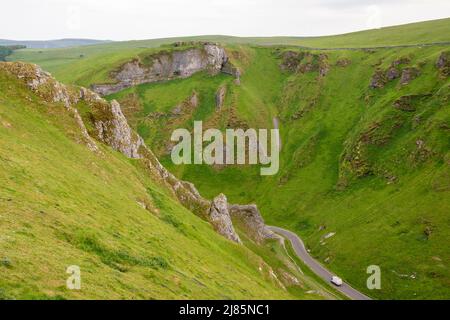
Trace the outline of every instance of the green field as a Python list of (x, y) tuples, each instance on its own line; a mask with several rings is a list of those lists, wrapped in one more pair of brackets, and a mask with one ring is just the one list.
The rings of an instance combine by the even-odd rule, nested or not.
[[(211, 76), (200, 73), (188, 79), (136, 86), (108, 97), (119, 100), (129, 121), (161, 159), (164, 165), (180, 178), (193, 182), (205, 197), (211, 198), (222, 192), (234, 203), (257, 203), (267, 222), (297, 232), (305, 241), (313, 256), (362, 292), (379, 299), (444, 299), (450, 296), (449, 248), (450, 238), (450, 135), (450, 78), (435, 66), (442, 52), (450, 52), (450, 47), (445, 45), (371, 50), (306, 50), (294, 46), (330, 48), (405, 45), (450, 41), (450, 18), (434, 21), (330, 37), (310, 38), (254, 38), (206, 37), (200, 38), (223, 42), (242, 72), (241, 85), (236, 85), (228, 75)], [(239, 167), (173, 166), (166, 151), (171, 131), (178, 127), (191, 127), (194, 120), (203, 120), (207, 127), (244, 127), (270, 128), (274, 117), (279, 117), (282, 140), (281, 167), (277, 176), (261, 178), (258, 168), (247, 166)], [(19, 50), (8, 58), (34, 62), (53, 72), (58, 80), (86, 86), (111, 81), (110, 72), (131, 58), (155, 52), (157, 46), (175, 41), (171, 39), (115, 43), (85, 47), (51, 50)], [(386, 82), (383, 88), (370, 88), (371, 78), (379, 70), (386, 71), (394, 65), (400, 71), (409, 68), (419, 72), (405, 85), (397, 78)], [(311, 72), (284, 71), (279, 67), (287, 50), (311, 59)], [(199, 95), (199, 106), (170, 122), (166, 117), (155, 117), (156, 113), (169, 114), (175, 106), (190, 98), (194, 91)], [(366, 267), (379, 264), (382, 271), (382, 290), (369, 291), (366, 287)], [(227, 93), (224, 106), (219, 112), (214, 108), (214, 96), (219, 86), (227, 86)], [(324, 76), (319, 76), (320, 55), (325, 53), (329, 72)], [(332, 232), (336, 235), (325, 240), (323, 236)], [(398, 106), (399, 101), (407, 101), (406, 106)]]

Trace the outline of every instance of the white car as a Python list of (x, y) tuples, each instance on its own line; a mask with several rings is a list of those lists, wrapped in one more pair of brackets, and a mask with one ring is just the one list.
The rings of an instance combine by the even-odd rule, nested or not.
[(331, 283), (332, 283), (337, 286), (342, 286), (343, 282), (342, 279), (336, 276), (333, 276), (331, 279)]

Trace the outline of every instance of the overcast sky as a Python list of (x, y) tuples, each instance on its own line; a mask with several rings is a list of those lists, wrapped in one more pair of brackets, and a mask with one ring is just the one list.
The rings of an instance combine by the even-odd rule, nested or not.
[(0, 8), (0, 38), (6, 39), (31, 40), (69, 38), (86, 38), (120, 40), (145, 39), (178, 36), (215, 34), (245, 36), (272, 36), (276, 35), (297, 36), (310, 36), (335, 34), (404, 23), (450, 17), (450, 0), (38, 0), (2, 1)]

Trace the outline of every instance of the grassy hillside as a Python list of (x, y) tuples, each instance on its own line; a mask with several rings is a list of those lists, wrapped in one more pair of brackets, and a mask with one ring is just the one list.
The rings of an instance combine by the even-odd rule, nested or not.
[[(450, 253), (443, 244), (449, 241), (449, 141), (448, 80), (441, 77), (435, 63), (443, 48), (438, 47), (418, 50), (414, 48), (372, 52), (328, 52), (327, 64), (330, 70), (326, 76), (320, 78), (318, 71), (304, 72), (282, 72), (279, 67), (284, 49), (241, 48), (242, 55), (249, 59), (239, 86), (233, 84), (232, 79), (222, 76), (213, 79), (200, 75), (181, 81), (139, 86), (111, 96), (127, 106), (127, 115), (161, 157), (166, 165), (179, 176), (195, 183), (204, 194), (211, 197), (218, 192), (225, 192), (232, 202), (257, 202), (269, 223), (286, 227), (299, 233), (317, 258), (358, 288), (379, 298), (443, 298), (448, 296), (448, 272), (446, 266)], [(165, 152), (170, 132), (178, 126), (191, 127), (194, 119), (202, 119), (210, 126), (270, 127), (275, 114), (280, 118), (283, 147), (281, 156), (282, 166), (278, 176), (262, 178), (256, 167), (237, 167), (217, 168), (205, 166), (174, 167)], [(396, 78), (379, 89), (370, 89), (371, 78), (377, 69), (384, 70), (406, 57), (408, 62), (399, 68), (416, 68), (421, 71), (418, 77), (403, 85)], [(193, 91), (201, 92), (198, 110), (166, 123), (163, 116), (151, 118), (154, 111), (170, 114), (171, 109), (189, 97)], [(383, 273), (383, 290), (370, 292), (365, 288), (366, 268), (373, 264), (381, 266)], [(216, 89), (225, 83), (228, 89), (225, 107), (216, 112), (211, 105)], [(414, 110), (400, 109), (394, 104), (411, 95)], [(332, 232), (337, 234), (325, 242), (323, 236)], [(317, 57), (320, 52), (308, 52)], [(343, 60), (349, 65), (340, 66)]]
[[(0, 213), (0, 299), (175, 299), (281, 299), (335, 297), (314, 280), (307, 279), (287, 257), (277, 242), (258, 253), (231, 242), (214, 232), (210, 225), (181, 206), (150, 174), (138, 160), (132, 160), (102, 145), (102, 154), (91, 153), (80, 141), (80, 132), (74, 120), (61, 104), (48, 103), (37, 97), (20, 82), (0, 70)], [(66, 289), (66, 267), (77, 264), (81, 269), (82, 290), (74, 291)], [(298, 277), (300, 284), (284, 283), (270, 275), (272, 269), (275, 273), (288, 272)], [(146, 203), (146, 210), (138, 203)], [(313, 288), (315, 293), (305, 293)]]
[[(395, 50), (388, 53), (329, 53), (330, 72), (322, 79), (313, 74), (294, 74), (287, 80), (280, 106), (280, 114), (283, 131), (284, 149), (282, 153), (283, 168), (279, 175), (259, 190), (259, 202), (270, 222), (286, 225), (307, 238), (308, 246), (317, 257), (361, 289), (365, 287), (365, 268), (374, 263), (382, 268), (383, 290), (371, 293), (381, 298), (448, 298), (448, 280), (450, 276), (445, 268), (450, 252), (441, 244), (449, 242), (449, 157), (449, 81), (440, 78), (434, 65), (440, 49), (422, 50)], [(410, 65), (420, 68), (421, 75), (407, 85), (401, 85), (397, 79), (380, 89), (367, 88), (376, 65), (381, 62), (380, 68), (387, 68), (394, 61), (404, 56), (411, 57)], [(394, 107), (394, 102), (404, 96), (430, 94), (416, 104), (416, 109), (408, 112)], [(334, 64), (344, 57), (352, 62), (349, 66), (342, 68)], [(336, 232), (335, 237), (324, 241), (323, 236), (330, 232)]]
[[(120, 101), (128, 118), (170, 170), (183, 179), (194, 182), (205, 196), (212, 197), (223, 191), (231, 202), (256, 202), (267, 222), (291, 229), (301, 235), (313, 255), (355, 287), (374, 297), (388, 299), (449, 298), (449, 268), (450, 252), (446, 244), (450, 242), (450, 179), (449, 156), (450, 144), (449, 75), (436, 67), (436, 61), (442, 52), (448, 52), (448, 47), (442, 46), (353, 51), (349, 50), (324, 51), (314, 51), (282, 46), (269, 48), (241, 44), (250, 41), (261, 44), (291, 44), (316, 47), (377, 46), (449, 41), (450, 19), (434, 21), (338, 36), (304, 39), (242, 39), (220, 38), (224, 43), (231, 42), (226, 48), (243, 72), (240, 85), (235, 84), (230, 76), (222, 75), (211, 77), (203, 73), (187, 79), (155, 84), (146, 84), (125, 90), (110, 97)], [(193, 120), (203, 119), (209, 127), (272, 127), (274, 117), (279, 117), (282, 138), (281, 167), (277, 176), (261, 177), (257, 167), (173, 166), (167, 154), (169, 133), (176, 127), (191, 127)], [(35, 62), (46, 67), (64, 81), (86, 85), (110, 80), (108, 73), (125, 60), (157, 50), (153, 48), (169, 40), (116, 43), (86, 48), (81, 58), (79, 49), (34, 51), (22, 49), (11, 57)], [(380, 265), (382, 272), (382, 291), (368, 291), (366, 287), (366, 268), (370, 265)], [(198, 108), (187, 108), (175, 116), (173, 111), (195, 93), (199, 94)], [(226, 86), (227, 90), (224, 106), (218, 112), (214, 106), (214, 95), (220, 86)], [(293, 51), (292, 67), (282, 68), (286, 51)], [(379, 89), (370, 87), (374, 75), (378, 75)], [(399, 72), (395, 79), (387, 80), (387, 73)], [(399, 75), (404, 71), (409, 75), (405, 84)], [(325, 75), (319, 75), (323, 69), (328, 69)], [(336, 234), (326, 239), (328, 233)]]

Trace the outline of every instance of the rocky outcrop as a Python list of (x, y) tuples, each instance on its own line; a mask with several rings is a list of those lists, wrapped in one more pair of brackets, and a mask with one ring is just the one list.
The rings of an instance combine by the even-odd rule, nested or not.
[(256, 205), (244, 205), (228, 204), (226, 196), (221, 194), (212, 201), (208, 219), (214, 227), (218, 233), (229, 239), (238, 243), (242, 243), (234, 228), (232, 220), (240, 224), (243, 228), (246, 234), (259, 245), (268, 239), (275, 239), (276, 235), (266, 226), (262, 217)]
[(407, 57), (403, 57), (393, 61), (390, 65), (386, 70), (380, 69), (382, 68), (377, 68), (371, 79), (370, 84), (370, 88), (375, 89), (383, 88), (386, 84), (396, 79), (400, 78), (400, 85), (406, 85), (419, 76), (420, 72), (418, 68), (414, 67), (402, 67), (405, 65), (410, 63), (410, 59)]
[(301, 52), (290, 51), (286, 51), (281, 54), (281, 62), (280, 67), (282, 71), (293, 72), (305, 73), (312, 72), (319, 72), (319, 76), (323, 77), (329, 72), (330, 68), (328, 61), (328, 57), (325, 53), (318, 54), (314, 54), (309, 52), (299, 51)]
[(276, 235), (266, 226), (262, 217), (256, 205), (229, 205), (228, 208), (230, 214), (232, 218), (238, 220), (244, 226), (247, 233), (252, 239), (258, 243), (262, 243), (265, 239), (275, 239)]
[(228, 59), (227, 61), (223, 66), (221, 71), (226, 74), (232, 75), (232, 76), (236, 78), (236, 80), (239, 80), (241, 75), (239, 68), (235, 67)]
[[(215, 230), (228, 239), (237, 243), (242, 243), (234, 228), (232, 218), (242, 222), (252, 238), (259, 243), (266, 239), (274, 237), (273, 233), (266, 227), (256, 205), (228, 205), (226, 197), (222, 194), (215, 198), (212, 202), (203, 198), (192, 183), (180, 180), (164, 168), (152, 151), (146, 146), (142, 138), (130, 128), (118, 102), (114, 100), (109, 102), (100, 97), (97, 93), (85, 88), (70, 88), (58, 82), (48, 73), (43, 71), (38, 66), (24, 63), (0, 63), (0, 70), (4, 70), (22, 80), (28, 87), (45, 100), (51, 102), (62, 102), (65, 108), (73, 114), (89, 149), (99, 151), (98, 146), (90, 134), (100, 141), (129, 158), (140, 159), (152, 175), (158, 179), (172, 191), (175, 198), (185, 207), (211, 223)], [(75, 106), (79, 101), (83, 101), (89, 108), (88, 114), (83, 121)], [(197, 95), (194, 91), (188, 102), (193, 105), (198, 104)], [(87, 131), (84, 121), (90, 121), (93, 128), (91, 132)]]
[(409, 84), (409, 83), (420, 75), (420, 73), (418, 69), (413, 67), (411, 67), (403, 69), (400, 80), (400, 84), (402, 85), (406, 85)]
[(385, 74), (382, 70), (378, 69), (377, 69), (372, 77), (370, 84), (370, 87), (374, 89), (381, 88), (383, 88), (387, 82), (385, 75)]
[(226, 86), (221, 86), (216, 93), (215, 99), (216, 109), (216, 110), (220, 110), (223, 107), (225, 99), (226, 93)]
[(304, 52), (287, 51), (282, 53), (281, 58), (282, 62), (281, 60), (280, 68), (282, 71), (291, 72), (296, 72), (298, 68), (300, 63), (304, 56)]
[(351, 60), (347, 58), (344, 58), (337, 60), (336, 65), (343, 68), (346, 67), (351, 64)]
[(191, 96), (189, 100), (190, 107), (191, 105), (193, 108), (197, 108), (199, 104), (199, 100), (197, 92), (194, 91)]
[(318, 60), (319, 60), (318, 65), (319, 63), (319, 74), (322, 78), (323, 77), (329, 72), (330, 68), (328, 62), (328, 56), (325, 54), (320, 54)]
[(106, 117), (104, 116), (98, 119), (94, 118), (94, 122), (98, 139), (130, 158), (142, 158), (138, 151), (144, 144), (143, 139), (131, 130), (126, 119), (121, 110), (119, 103), (113, 99), (110, 104), (105, 104), (106, 108), (103, 113)]
[(110, 75), (117, 83), (109, 84), (98, 84), (92, 85), (92, 89), (96, 92), (102, 95), (106, 95), (111, 94), (135, 85), (179, 78), (186, 78), (200, 71), (206, 70), (212, 74), (216, 74), (220, 72), (228, 60), (225, 50), (221, 47), (215, 44), (206, 43), (199, 47), (190, 48), (185, 50), (176, 50), (171, 52), (165, 51), (153, 54), (145, 58), (144, 62), (137, 58), (124, 64)]
[(428, 98), (432, 95), (430, 94), (420, 94), (418, 95), (409, 95), (403, 96), (396, 100), (393, 105), (396, 109), (407, 112), (412, 112), (416, 111), (417, 107), (426, 101), (424, 100)]
[(386, 72), (386, 79), (387, 81), (391, 81), (400, 77), (400, 69), (399, 71), (397, 67), (391, 66), (391, 68), (390, 66)]
[(199, 99), (198, 95), (196, 91), (193, 91), (190, 97), (186, 99), (182, 102), (178, 104), (168, 113), (157, 112), (151, 113), (147, 116), (150, 118), (154, 118), (156, 119), (166, 117), (177, 117), (181, 116), (185, 114), (190, 114), (198, 107), (199, 103)]
[(442, 52), (439, 56), (436, 62), (436, 66), (438, 69), (441, 76), (442, 77), (448, 77), (450, 74), (450, 52), (446, 51), (448, 52)]
[(234, 229), (229, 212), (228, 207), (227, 199), (225, 195), (221, 194), (212, 201), (212, 202), (209, 214), (209, 219), (211, 223), (214, 227), (218, 233), (229, 239), (238, 243), (241, 243), (241, 241)]
[(92, 151), (97, 152), (99, 151), (98, 147), (89, 134), (81, 117), (77, 109), (73, 107), (83, 96), (82, 89), (81, 91), (75, 88), (70, 88), (60, 83), (53, 78), (50, 73), (44, 71), (37, 65), (19, 62), (2, 62), (0, 65), (0, 70), (3, 70), (20, 79), (34, 92), (39, 96), (48, 102), (63, 103), (64, 107), (71, 113), (80, 130), (81, 138), (82, 142)]

